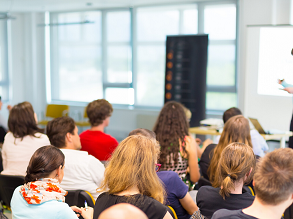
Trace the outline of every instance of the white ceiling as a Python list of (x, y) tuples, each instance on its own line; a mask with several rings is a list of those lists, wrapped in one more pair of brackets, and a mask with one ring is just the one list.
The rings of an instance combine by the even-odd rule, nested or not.
[[(0, 0), (0, 12), (20, 12), (43, 11), (67, 11), (74, 10), (95, 9), (102, 8), (129, 7), (143, 5), (165, 4), (176, 3), (185, 3), (199, 1), (208, 1), (206, 0)], [(87, 3), (91, 3), (90, 7)]]

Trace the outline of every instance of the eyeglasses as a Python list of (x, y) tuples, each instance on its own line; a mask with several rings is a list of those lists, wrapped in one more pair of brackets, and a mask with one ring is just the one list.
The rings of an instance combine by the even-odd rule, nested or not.
[(155, 164), (156, 166), (155, 170), (156, 170), (157, 173), (160, 169), (161, 167), (161, 164)]

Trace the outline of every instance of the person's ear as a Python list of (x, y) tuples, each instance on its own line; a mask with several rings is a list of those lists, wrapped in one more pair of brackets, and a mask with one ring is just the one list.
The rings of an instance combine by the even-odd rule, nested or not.
[[(252, 184), (254, 188), (255, 186), (255, 181), (252, 181)], [(293, 195), (293, 194), (292, 193), (292, 195)]]
[(71, 133), (67, 132), (69, 133), (66, 133), (65, 139), (66, 141), (71, 143), (72, 141), (72, 137)]

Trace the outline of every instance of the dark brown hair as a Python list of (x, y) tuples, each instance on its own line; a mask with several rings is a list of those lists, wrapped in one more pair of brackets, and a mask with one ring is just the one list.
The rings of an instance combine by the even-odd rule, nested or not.
[(46, 130), (47, 130), (47, 135), (49, 139), (51, 144), (59, 148), (61, 148), (65, 147), (66, 142), (65, 141), (67, 132), (73, 135), (74, 135), (74, 130), (76, 126), (74, 121), (72, 118), (68, 117), (58, 117), (60, 118), (56, 118), (48, 122)]
[[(156, 122), (153, 130), (156, 134), (157, 141), (160, 143), (161, 148), (161, 152), (159, 162), (163, 165), (167, 164), (167, 156), (171, 156), (173, 153), (173, 158), (175, 163), (177, 163), (178, 155), (180, 148), (179, 142), (185, 144), (184, 138), (188, 135), (188, 131), (189, 127), (183, 107), (183, 105), (179, 103), (174, 101), (169, 101), (171, 102), (167, 102), (161, 110)], [(186, 154), (185, 148), (183, 148), (183, 149)], [(171, 163), (171, 159), (169, 159), (170, 164)]]
[(254, 153), (251, 147), (245, 144), (236, 142), (230, 144), (226, 147), (222, 151), (221, 155), (217, 169), (215, 179), (213, 183), (213, 187), (221, 187), (220, 191), (220, 195), (225, 199), (225, 197), (229, 197), (232, 189), (235, 189), (235, 183), (240, 180), (245, 178), (248, 173), (250, 175), (245, 179), (244, 183), (249, 183), (252, 179), (253, 175), (253, 171), (250, 173), (251, 169), (255, 170), (255, 165), (256, 161)]
[(293, 156), (293, 150), (290, 148), (281, 148), (267, 154), (258, 162), (255, 174), (253, 179), (255, 184), (254, 188), (257, 197), (262, 203), (270, 205), (277, 205), (281, 203), (287, 199), (292, 196), (293, 190), (293, 164), (292, 160)]
[(223, 149), (231, 143), (236, 142), (244, 143), (251, 147), (252, 148), (251, 138), (250, 133), (250, 128), (249, 123), (247, 119), (241, 115), (237, 115), (239, 116), (234, 116), (232, 117), (226, 122), (218, 144), (215, 148), (211, 153), (212, 158), (208, 169), (209, 179), (209, 180), (213, 183), (219, 160)]
[(34, 115), (34, 111), (32, 105), (28, 102), (22, 102), (12, 107), (12, 108), (9, 115), (8, 121), (8, 125), (9, 131), (11, 131), (14, 137), (17, 138), (22, 138), (28, 135), (30, 135), (36, 137), (35, 134), (39, 132), (40, 133), (44, 133), (43, 129), (38, 128)]
[(139, 128), (137, 129), (136, 129), (130, 132), (128, 136), (135, 135), (141, 135), (149, 138), (153, 138), (156, 139), (156, 134), (152, 131), (151, 131), (147, 129)]
[(228, 120), (229, 119), (234, 116), (238, 115), (242, 115), (242, 112), (240, 111), (241, 110), (235, 107), (233, 107), (229, 109), (224, 112), (223, 117), (223, 119), (224, 125)]
[(112, 105), (106, 100), (104, 99), (97, 99), (99, 100), (95, 100), (88, 104), (87, 108), (86, 109), (87, 115), (89, 119), (91, 126), (97, 126), (103, 123), (103, 122), (106, 118), (111, 116), (113, 111)]
[(32, 156), (30, 160), (29, 164), (27, 168), (27, 173), (25, 177), (25, 183), (35, 181), (41, 178), (45, 178), (49, 176), (52, 172), (60, 167), (60, 165), (64, 166), (64, 159), (65, 159), (64, 155), (61, 150), (55, 147), (55, 146), (50, 145), (48, 146), (44, 146), (36, 150), (34, 154)]

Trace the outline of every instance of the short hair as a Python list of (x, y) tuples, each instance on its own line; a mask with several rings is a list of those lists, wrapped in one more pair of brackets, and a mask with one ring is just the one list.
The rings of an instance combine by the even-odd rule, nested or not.
[(230, 108), (224, 112), (223, 116), (223, 120), (224, 124), (232, 117), (238, 115), (242, 115), (242, 112), (240, 111), (241, 110), (235, 107), (231, 107), (233, 108)]
[(129, 134), (128, 136), (135, 135), (140, 135), (150, 138), (156, 139), (156, 135), (153, 131), (147, 130), (149, 129), (137, 128), (139, 129), (132, 130)]
[(11, 131), (14, 137), (17, 138), (22, 138), (28, 135), (30, 135), (36, 137), (35, 135), (37, 132), (41, 133), (45, 132), (43, 131), (45, 130), (38, 128), (37, 123), (35, 119), (35, 116), (34, 111), (32, 105), (28, 102), (22, 102), (12, 107), (12, 108), (9, 115), (8, 121), (8, 125), (9, 131)]
[(291, 196), (293, 192), (293, 164), (292, 160), (293, 156), (293, 150), (290, 148), (281, 148), (267, 154), (258, 162), (255, 174), (253, 179), (255, 184), (254, 188), (257, 197), (262, 203), (270, 205), (277, 205), (288, 199), (289, 195)]
[(113, 111), (112, 105), (106, 100), (104, 99), (97, 99), (99, 100), (95, 100), (89, 103), (86, 108), (87, 115), (89, 119), (91, 126), (97, 126), (103, 123), (103, 122), (106, 118), (111, 116)]
[(72, 118), (68, 117), (58, 117), (60, 118), (56, 118), (48, 122), (47, 127), (47, 135), (49, 139), (51, 144), (59, 148), (62, 148), (66, 146), (66, 141), (65, 141), (67, 133), (74, 134), (74, 130), (76, 126), (74, 121)]
[(165, 193), (164, 188), (155, 171), (155, 166), (160, 151), (160, 147), (157, 141), (140, 135), (132, 135), (123, 140), (117, 147), (112, 156), (108, 165), (105, 170), (104, 177), (100, 187), (98, 188), (98, 192), (106, 191), (112, 194), (118, 193), (134, 186), (137, 186), (141, 195), (142, 194), (151, 197), (164, 204), (164, 197)]
[(64, 163), (65, 157), (61, 150), (51, 145), (47, 145), (49, 146), (45, 146), (41, 147), (35, 151), (30, 160), (27, 170), (25, 178), (25, 183), (32, 182), (37, 180), (41, 178), (47, 178), (53, 171), (57, 169), (61, 166), (64, 166)]
[(235, 188), (235, 183), (240, 180), (244, 179), (245, 175), (249, 173), (251, 169), (253, 170), (244, 182), (246, 184), (251, 182), (255, 168), (256, 159), (253, 151), (251, 147), (247, 145), (242, 143), (234, 142), (225, 147), (222, 152), (218, 165), (215, 178), (214, 185), (216, 182), (219, 184), (214, 187), (220, 187), (220, 194), (224, 199), (230, 196), (231, 189)]

